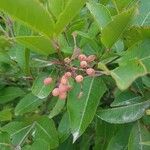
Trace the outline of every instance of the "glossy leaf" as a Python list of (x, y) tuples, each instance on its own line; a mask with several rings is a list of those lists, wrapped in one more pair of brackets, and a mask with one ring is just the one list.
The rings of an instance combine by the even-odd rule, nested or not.
[(42, 139), (37, 139), (32, 145), (29, 149), (30, 150), (50, 150), (50, 148), (49, 144)]
[(144, 142), (143, 142), (140, 144), (150, 146), (150, 141), (146, 141)]
[(124, 31), (126, 27), (127, 27), (130, 22), (132, 18), (134, 13), (133, 9), (126, 11), (116, 16), (102, 31), (101, 36), (101, 40), (104, 45), (108, 48), (111, 48), (118, 40)]
[(46, 98), (50, 93), (53, 89), (55, 85), (55, 79), (53, 78), (53, 82), (49, 85), (44, 85), (44, 82), (43, 82), (45, 78), (49, 77), (49, 76), (53, 77), (53, 73), (55, 73), (53, 71), (49, 74), (51, 75), (43, 74), (39, 75), (39, 78), (38, 76), (34, 82), (33, 86), (32, 87), (32, 93), (39, 98), (42, 99)]
[(11, 109), (5, 109), (1, 111), (0, 112), (0, 121), (9, 121), (13, 118), (12, 117)]
[(87, 3), (87, 7), (90, 11), (94, 18), (98, 24), (100, 29), (102, 29), (112, 20), (111, 17), (109, 10), (104, 6), (100, 4), (93, 1), (89, 1), (91, 2)]
[(128, 124), (130, 125), (125, 125), (120, 128), (117, 132), (111, 139), (106, 150), (124, 150), (126, 149), (128, 144), (128, 140), (130, 133), (132, 125)]
[(62, 118), (60, 122), (58, 127), (58, 131), (59, 135), (60, 143), (63, 143), (69, 136), (71, 132), (70, 130), (70, 126), (69, 117), (67, 113), (65, 113)]
[(141, 76), (143, 76), (148, 73), (150, 72), (150, 57), (149, 46), (150, 44), (149, 40), (145, 40), (142, 42), (138, 42), (138, 43), (134, 45), (130, 48), (128, 50), (123, 57), (120, 58), (119, 61), (118, 60), (120, 66), (112, 71), (111, 72), (112, 77), (114, 78), (116, 82), (118, 87), (123, 90), (127, 89), (132, 83), (134, 80)]
[(129, 138), (128, 149), (129, 150), (149, 150), (150, 147), (142, 144), (142, 142), (146, 141), (150, 139), (150, 134), (148, 130), (141, 124), (139, 123), (141, 122), (137, 122), (134, 126), (132, 130)]
[(139, 119), (144, 115), (145, 111), (150, 105), (150, 101), (147, 101), (143, 102), (131, 105), (119, 107), (107, 109), (100, 109), (102, 110), (98, 111), (97, 116), (101, 119), (107, 122), (111, 123), (120, 124), (125, 123), (132, 122)]
[(42, 117), (39, 121), (36, 122), (35, 139), (39, 139), (40, 138), (42, 139), (48, 143), (52, 149), (56, 148), (58, 145), (58, 134), (57, 132), (53, 121), (46, 117)]
[(51, 17), (48, 13), (40, 4), (40, 3), (34, 0), (22, 0), (24, 1), (16, 0), (1, 0), (0, 5), (0, 9), (9, 14), (15, 18), (17, 19), (36, 30), (43, 33), (48, 36), (52, 36), (52, 34), (54, 31), (54, 25), (53, 21)]
[(61, 112), (65, 105), (65, 101), (58, 99), (56, 104), (52, 110), (49, 115), (49, 118), (52, 118), (59, 114)]
[(117, 106), (128, 105), (136, 103), (141, 101), (141, 96), (137, 95), (134, 93), (130, 91), (125, 91), (123, 92), (122, 92), (118, 95), (116, 96), (114, 100), (111, 104), (112, 107)]
[(3, 150), (10, 150), (10, 148), (12, 148), (10, 137), (8, 133), (6, 132), (0, 131), (0, 149)]
[(141, 76), (145, 76), (143, 75), (147, 74), (147, 71), (143, 65), (144, 64), (139, 63), (141, 62), (137, 60), (138, 61), (134, 60), (136, 61), (131, 61), (129, 62), (125, 65), (123, 65), (117, 68), (112, 71), (111, 72), (111, 76), (115, 79), (116, 83), (119, 88), (119, 89), (124, 90), (128, 88), (132, 83), (134, 80)]
[(139, 12), (135, 20), (135, 24), (139, 26), (146, 26), (150, 25), (150, 9), (149, 4), (150, 6), (150, 1), (146, 0), (142, 0), (141, 2), (140, 0), (139, 11)]
[(15, 121), (13, 122), (12, 122), (6, 125), (2, 128), (3, 130), (8, 132), (9, 133), (12, 140), (12, 144), (16, 145), (20, 145), (23, 144), (23, 143), (28, 136), (31, 131), (34, 127), (34, 124), (30, 125), (27, 124), (23, 122), (19, 122)]
[(35, 52), (36, 52), (40, 54), (48, 55), (54, 53), (55, 53), (55, 51), (52, 45), (51, 40), (43, 36), (23, 36), (21, 37), (22, 36), (14, 38), (18, 41), (16, 42), (18, 42), (28, 48), (29, 48)]
[(55, 30), (56, 34), (58, 34), (64, 30), (64, 29), (74, 17), (78, 14), (80, 10), (83, 6), (87, 0), (74, 0), (76, 1), (72, 0), (68, 0), (68, 1), (64, 9), (59, 16), (57, 21), (56, 23)]
[(35, 96), (31, 93), (28, 94), (22, 99), (20, 101), (17, 105), (15, 109), (15, 115), (22, 115), (26, 113), (31, 112), (37, 109), (37, 107), (41, 105), (43, 102), (44, 101)]
[(71, 131), (73, 135), (73, 142), (75, 142), (78, 138), (86, 129), (91, 122), (94, 116), (98, 105), (101, 97), (102, 97), (106, 90), (106, 87), (104, 83), (101, 78), (97, 77), (94, 78), (90, 77), (86, 77), (88, 78), (84, 78), (84, 80), (82, 90), (83, 93), (81, 95), (81, 89), (80, 84), (75, 84), (74, 86), (74, 90), (73, 90), (69, 93), (67, 105), (68, 112), (70, 121)]
[(9, 87), (4, 88), (0, 90), (0, 104), (4, 104), (8, 102), (10, 102), (19, 97), (23, 96), (25, 94), (24, 91), (21, 91), (23, 90), (18, 87), (13, 87), (9, 86)]
[(124, 9), (129, 7), (131, 3), (132, 5), (134, 2), (134, 0), (122, 0), (124, 1), (120, 0), (113, 0), (114, 4), (115, 5), (117, 10), (120, 11), (124, 10)]
[(116, 133), (117, 130), (118, 132), (118, 129), (116, 125), (112, 124), (110, 124), (104, 121), (97, 118), (96, 117), (95, 132), (96, 132), (95, 136), (94, 140), (95, 138), (94, 150), (102, 150), (107, 149), (107, 147), (112, 137), (114, 137)]
[(50, 13), (53, 13), (51, 14), (55, 17), (56, 21), (57, 19), (62, 11), (63, 11), (68, 0), (47, 0), (48, 4), (48, 6)]

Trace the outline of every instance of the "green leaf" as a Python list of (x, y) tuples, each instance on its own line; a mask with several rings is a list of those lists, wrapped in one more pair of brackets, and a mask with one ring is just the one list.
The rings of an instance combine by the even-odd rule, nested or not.
[[(40, 77), (37, 77), (33, 84), (32, 89), (32, 93), (39, 98), (42, 99), (46, 98), (50, 93), (53, 89), (55, 85), (55, 80), (53, 77), (53, 82), (49, 85), (44, 85), (44, 83), (43, 82), (46, 77), (49, 77), (45, 74), (41, 74), (41, 75), (38, 76)], [(53, 76), (53, 73), (55, 72), (52, 71), (49, 76)]]
[(62, 143), (69, 137), (70, 133), (70, 125), (68, 113), (64, 113), (64, 114), (60, 122), (58, 127), (58, 131), (59, 135), (60, 143)]
[(47, 38), (43, 36), (23, 36), (21, 37), (22, 36), (14, 38), (18, 41), (16, 42), (18, 42), (28, 48), (29, 48), (35, 52), (38, 52), (36, 53), (47, 55), (55, 53), (55, 51), (52, 45), (51, 40), (50, 40)]
[(16, 53), (16, 60), (18, 64), (27, 76), (29, 75), (30, 76), (31, 75), (30, 70), (30, 50), (28, 49), (17, 45), (16, 47), (15, 45)]
[(129, 138), (128, 149), (129, 150), (149, 150), (149, 146), (143, 145), (142, 142), (147, 141), (150, 139), (150, 134), (148, 130), (141, 124), (139, 123), (141, 122), (137, 122), (134, 126), (132, 130)]
[(9, 55), (5, 52), (1, 52), (0, 50), (0, 63), (5, 63), (9, 64), (10, 63), (10, 59)]
[(40, 139), (38, 138), (42, 139), (48, 143), (49, 143), (51, 149), (53, 149), (57, 147), (58, 145), (58, 134), (57, 132), (53, 121), (46, 117), (42, 117), (39, 121), (36, 122), (35, 139)]
[(149, 8), (150, 4), (150, 1), (146, 0), (142, 0), (141, 2), (140, 0), (139, 10), (138, 14), (135, 20), (135, 24), (139, 26), (149, 26), (150, 24), (150, 6)]
[(105, 109), (100, 110), (97, 114), (98, 117), (103, 120), (110, 123), (120, 124), (125, 123), (131, 122), (135, 121), (139, 119), (144, 115), (145, 111), (150, 105), (150, 101), (147, 101), (139, 103), (126, 106), (118, 107), (117, 108)]
[(63, 100), (58, 99), (56, 104), (52, 110), (49, 115), (49, 118), (52, 118), (56, 116), (61, 112), (65, 105), (65, 101)]
[(115, 6), (117, 7), (115, 8), (119, 11), (122, 11), (124, 9), (130, 7), (128, 6), (134, 2), (134, 0), (111, 0), (113, 1)]
[(10, 102), (19, 97), (23, 96), (25, 94), (24, 91), (23, 91), (18, 87), (7, 87), (0, 90), (0, 104), (4, 104), (8, 102)]
[(149, 26), (143, 27), (135, 26), (130, 27), (127, 31), (126, 29), (126, 32), (124, 32), (123, 36), (126, 40), (124, 41), (126, 46), (129, 47), (130, 47), (141, 40), (142, 40), (150, 38), (150, 28)]
[(63, 31), (63, 30), (68, 24), (78, 13), (83, 6), (87, 0), (68, 0), (68, 1), (65, 8), (64, 9), (60, 14), (56, 23), (55, 30), (56, 34), (58, 34)]
[(10, 122), (10, 123), (2, 127), (4, 128), (1, 128), (5, 131), (7, 131), (10, 135), (12, 140), (12, 144), (16, 145), (20, 145), (23, 144), (24, 140), (25, 141), (29, 134), (32, 130), (34, 128), (35, 124), (29, 125), (23, 122), (19, 122), (15, 121), (14, 122)]
[(150, 146), (150, 141), (144, 141), (146, 142), (141, 142), (142, 145), (145, 145)]
[(134, 12), (133, 10), (135, 9), (131, 9), (129, 10), (124, 12), (116, 16), (115, 17), (107, 26), (106, 25), (102, 31), (101, 36), (101, 40), (104, 45), (108, 48), (111, 48), (118, 40), (124, 31), (127, 26), (130, 22), (133, 16)]
[(54, 15), (56, 19), (57, 21), (57, 19), (62, 11), (63, 11), (68, 0), (67, 1), (65, 0), (47, 0), (48, 4), (48, 7), (51, 14), (52, 12), (53, 17)]
[(111, 104), (111, 107), (117, 106), (128, 105), (133, 104), (139, 102), (140, 102), (142, 97), (130, 91), (124, 91), (122, 92), (118, 95), (116, 96), (114, 100)]
[(41, 105), (43, 102), (44, 101), (35, 96), (31, 93), (28, 94), (22, 99), (20, 101), (17, 105), (15, 109), (15, 115), (22, 115), (26, 113), (31, 112), (37, 109), (37, 107)]
[(150, 77), (149, 76), (146, 76), (142, 77), (142, 80), (143, 84), (149, 88), (150, 88)]
[(0, 112), (0, 121), (9, 121), (13, 118), (12, 117), (11, 109), (5, 109), (1, 111)]
[(148, 73), (150, 72), (150, 51), (149, 53), (150, 40), (146, 40), (142, 41), (141, 43), (141, 41), (129, 48), (125, 54), (118, 60), (120, 66), (112, 71), (111, 72), (112, 77), (114, 78), (116, 82), (118, 87), (122, 90), (124, 90), (128, 88), (132, 83), (134, 80), (141, 76), (143, 76)]
[(24, 1), (16, 0), (1, 0), (0, 5), (0, 9), (4, 11), (12, 16), (17, 19), (18, 19), (27, 25), (28, 25), (37, 31), (41, 32), (46, 35), (48, 36), (52, 36), (52, 34), (54, 31), (54, 25), (53, 21), (51, 17), (48, 13), (42, 6), (40, 3), (34, 0), (22, 0)]
[(11, 148), (11, 142), (9, 134), (6, 132), (0, 131), (0, 149), (3, 150), (10, 150)]
[(29, 150), (50, 150), (50, 148), (49, 144), (42, 139), (38, 139), (36, 140), (35, 140), (31, 147), (30, 146)]
[(90, 11), (94, 18), (98, 24), (100, 29), (102, 29), (112, 20), (111, 17), (109, 10), (103, 5), (100, 4), (93, 1), (89, 1), (91, 2), (87, 3), (87, 7)]
[(10, 38), (6, 38), (5, 36), (0, 36), (0, 50), (3, 50), (8, 48), (12, 45), (11, 40)]
[(103, 150), (107, 149), (107, 147), (112, 137), (115, 135), (116, 131), (117, 130), (118, 130), (117, 126), (113, 124), (110, 124), (97, 118), (96, 117), (95, 128), (95, 139), (94, 137), (95, 142), (93, 150)]
[(93, 78), (91, 77), (86, 77), (83, 82), (82, 91), (84, 93), (80, 94), (81, 90), (80, 84), (77, 84), (77, 83), (73, 86), (74, 88), (69, 94), (68, 96), (67, 107), (70, 121), (71, 131), (73, 135), (73, 142), (75, 142), (79, 136), (81, 136), (91, 122), (94, 116), (98, 105), (101, 97), (102, 97), (106, 90), (106, 87), (102, 79), (98, 77)]
[(143, 75), (147, 74), (147, 71), (144, 65), (138, 60), (132, 60), (134, 61), (130, 61), (124, 65), (122, 65), (112, 71), (111, 70), (111, 75), (114, 79), (115, 80), (117, 85), (119, 89), (124, 90), (128, 88), (132, 83), (134, 80), (141, 76), (145, 76)]
[(116, 135), (113, 136), (110, 141), (106, 150), (125, 150), (128, 144), (128, 140), (130, 133), (132, 125), (131, 127), (130, 123), (128, 126), (128, 124), (123, 126), (117, 131)]

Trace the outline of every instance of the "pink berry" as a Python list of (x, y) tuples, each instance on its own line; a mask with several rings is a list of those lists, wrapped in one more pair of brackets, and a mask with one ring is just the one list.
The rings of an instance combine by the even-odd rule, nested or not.
[(64, 60), (65, 63), (69, 64), (71, 61), (69, 57), (66, 57)]
[(44, 85), (48, 85), (52, 83), (52, 78), (50, 77), (46, 78), (45, 78), (43, 82), (44, 82)]
[(61, 78), (61, 83), (63, 84), (67, 84), (68, 82), (67, 78), (64, 76)]
[(63, 84), (60, 84), (59, 87), (59, 92), (60, 94), (66, 92), (67, 92), (68, 88), (68, 86)]
[(83, 76), (81, 75), (79, 75), (75, 77), (76, 82), (80, 83), (81, 82), (83, 81)]
[(81, 61), (80, 64), (81, 68), (86, 68), (87, 66), (87, 62), (85, 61)]
[(59, 88), (55, 88), (52, 92), (52, 95), (55, 96), (59, 96)]
[(67, 98), (67, 93), (65, 91), (63, 94), (62, 92), (59, 96), (59, 99), (64, 100)]
[(67, 78), (70, 78), (72, 74), (70, 73), (72, 72), (66, 72), (64, 76)]
[(94, 76), (95, 74), (95, 70), (92, 68), (90, 68), (86, 70), (86, 73), (90, 76)]
[(96, 56), (95, 55), (91, 55), (87, 57), (87, 62), (91, 62), (95, 60), (96, 58)]
[(79, 61), (86, 61), (87, 57), (83, 54), (80, 54), (78, 57)]

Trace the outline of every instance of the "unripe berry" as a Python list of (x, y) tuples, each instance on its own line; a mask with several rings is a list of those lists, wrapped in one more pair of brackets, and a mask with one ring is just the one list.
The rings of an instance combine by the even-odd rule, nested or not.
[(52, 95), (55, 96), (59, 96), (59, 88), (55, 88), (52, 92)]
[(48, 85), (52, 83), (52, 78), (50, 77), (46, 78), (45, 78), (43, 82), (44, 82), (44, 85)]
[(70, 78), (72, 74), (70, 73), (72, 72), (66, 72), (64, 76), (67, 78)]
[(95, 74), (95, 70), (92, 68), (90, 68), (86, 70), (86, 73), (90, 76), (94, 76)]
[(59, 99), (64, 100), (67, 98), (67, 93), (65, 91), (64, 93), (60, 93), (59, 98)]
[(75, 77), (76, 82), (80, 83), (81, 82), (83, 81), (83, 76), (81, 75), (79, 75)]
[(68, 82), (67, 78), (64, 76), (61, 78), (61, 83), (63, 84), (67, 84)]
[(91, 62), (95, 60), (96, 58), (96, 56), (95, 55), (91, 55), (87, 57), (87, 62)]
[(87, 62), (85, 61), (81, 61), (80, 64), (81, 68), (86, 68), (87, 66)]
[(83, 54), (80, 54), (78, 57), (79, 61), (86, 61), (87, 57)]
[(60, 94), (68, 91), (68, 86), (63, 84), (60, 84), (59, 87), (59, 92)]
[(69, 64), (71, 61), (72, 60), (68, 57), (67, 56), (64, 60), (65, 63)]

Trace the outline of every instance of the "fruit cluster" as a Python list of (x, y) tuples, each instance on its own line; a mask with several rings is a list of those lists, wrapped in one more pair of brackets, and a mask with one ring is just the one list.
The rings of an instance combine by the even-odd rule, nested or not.
[[(75, 75), (74, 74), (74, 69), (77, 69), (73, 67), (72, 67), (71, 71), (72, 69), (73, 71), (66, 72), (61, 78), (59, 82), (57, 87), (53, 89), (52, 94), (53, 96), (57, 96), (62, 100), (66, 99), (67, 95), (67, 92), (71, 90), (72, 88), (69, 83), (69, 80), (71, 77), (74, 78), (77, 83), (82, 83), (83, 79), (84, 79), (82, 75), (81, 74)], [(78, 68), (83, 70), (81, 71), (85, 71), (88, 76), (95, 76), (95, 71), (94, 69), (90, 67), (90, 63), (91, 63), (96, 59), (95, 55), (85, 56), (87, 55), (81, 54), (78, 57), (79, 62), (80, 60), (80, 68)], [(48, 85), (52, 83), (53, 79), (50, 77), (46, 78), (45, 78), (43, 82), (44, 82), (44, 85)], [(71, 59), (67, 57), (67, 58), (64, 59), (64, 63), (68, 65), (69, 64), (71, 63)]]

